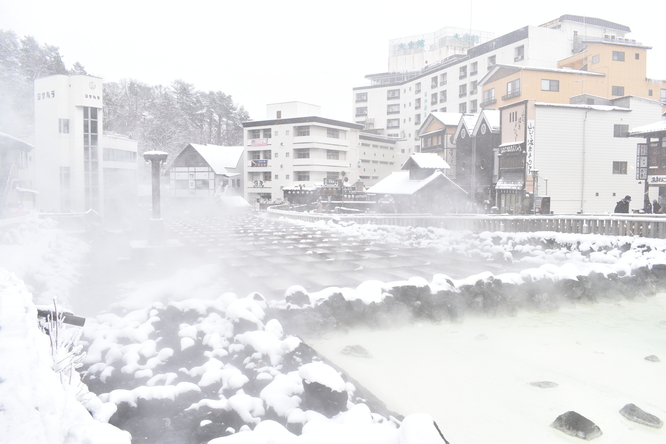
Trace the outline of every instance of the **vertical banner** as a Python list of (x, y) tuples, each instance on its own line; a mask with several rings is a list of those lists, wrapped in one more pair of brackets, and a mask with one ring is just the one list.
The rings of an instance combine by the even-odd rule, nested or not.
[(526, 127), (526, 164), (527, 174), (531, 174), (531, 171), (534, 167), (534, 163), (535, 131), (535, 120), (528, 120)]

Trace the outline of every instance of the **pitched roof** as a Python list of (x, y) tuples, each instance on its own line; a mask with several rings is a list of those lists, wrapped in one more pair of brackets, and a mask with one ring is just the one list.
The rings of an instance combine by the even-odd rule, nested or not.
[(638, 137), (646, 137), (651, 135), (656, 138), (656, 133), (662, 133), (666, 134), (666, 120), (659, 120), (659, 121), (633, 128), (628, 132), (629, 136)]
[(482, 123), (485, 119), (485, 121), (491, 133), (495, 133), (499, 132), (500, 126), (500, 110), (495, 110), (485, 109), (480, 113), (478, 118), (477, 123), (474, 128), (473, 135), (476, 136), (479, 131)]
[(435, 153), (413, 153), (410, 157), (401, 168), (403, 170), (408, 170), (411, 163), (414, 163), (418, 168), (427, 169), (449, 169), (450, 167), (446, 161), (440, 156)]
[(193, 148), (200, 154), (217, 175), (225, 175), (229, 174), (227, 169), (233, 169), (237, 168), (242, 156), (244, 150), (244, 146), (233, 146), (203, 145), (190, 143), (189, 145)]
[(461, 191), (466, 194), (466, 192), (440, 171), (438, 169), (425, 179), (419, 180), (409, 180), (409, 171), (401, 171), (393, 172), (388, 176), (373, 186), (368, 189), (368, 193), (375, 194), (409, 195), (413, 194), (427, 185), (438, 180), (443, 180), (454, 186)]

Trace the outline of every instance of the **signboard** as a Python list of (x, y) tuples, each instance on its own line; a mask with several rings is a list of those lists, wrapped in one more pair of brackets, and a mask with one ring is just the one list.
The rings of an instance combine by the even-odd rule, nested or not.
[(655, 160), (651, 158), (649, 163), (648, 158), (648, 149), (647, 144), (643, 143), (637, 144), (636, 171), (636, 180), (646, 180), (647, 178), (648, 165)]
[(666, 185), (666, 175), (650, 175), (648, 176), (647, 177), (648, 185), (661, 186), (662, 186)]
[(265, 159), (253, 159), (251, 162), (251, 166), (254, 167), (267, 167), (267, 160)]
[(268, 139), (266, 138), (261, 138), (259, 139), (250, 139), (250, 146), (267, 146), (268, 144)]
[(528, 120), (526, 128), (526, 167), (527, 171), (531, 171), (534, 167), (534, 163), (535, 133), (535, 124), (534, 120)]
[(520, 153), (522, 152), (522, 143), (517, 143), (519, 144), (514, 144), (502, 146), (499, 147), (499, 154), (503, 154)]

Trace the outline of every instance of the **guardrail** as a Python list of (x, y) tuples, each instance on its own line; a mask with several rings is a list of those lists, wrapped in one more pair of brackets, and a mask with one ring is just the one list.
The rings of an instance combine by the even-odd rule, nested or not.
[(629, 236), (638, 236), (654, 238), (666, 238), (666, 216), (628, 215), (552, 215), (548, 216), (482, 215), (452, 215), (438, 216), (423, 214), (355, 214), (307, 213), (288, 211), (268, 207), (267, 214), (272, 217), (284, 217), (311, 222), (337, 219), (363, 224), (389, 225), (423, 227), (434, 227), (452, 230), (471, 231), (477, 233), (485, 231), (522, 232), (553, 231), (553, 232)]

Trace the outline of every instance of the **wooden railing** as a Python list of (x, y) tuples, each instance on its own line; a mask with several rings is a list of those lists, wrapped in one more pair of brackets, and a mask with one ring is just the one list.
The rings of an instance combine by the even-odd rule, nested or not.
[(311, 222), (322, 220), (339, 220), (352, 221), (359, 224), (368, 224), (442, 228), (452, 230), (471, 231), (477, 233), (485, 231), (526, 232), (550, 231), (565, 233), (640, 236), (654, 238), (666, 238), (666, 216), (627, 215), (563, 215), (535, 216), (493, 215), (454, 215), (438, 216), (419, 214), (339, 214), (287, 211), (275, 208), (269, 208), (267, 214), (272, 217), (284, 217)]

